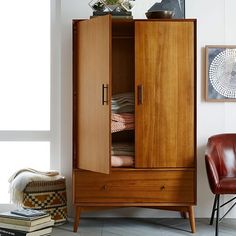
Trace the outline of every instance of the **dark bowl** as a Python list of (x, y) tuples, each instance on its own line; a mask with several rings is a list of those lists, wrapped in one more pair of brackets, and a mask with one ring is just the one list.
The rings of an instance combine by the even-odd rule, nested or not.
[(168, 19), (172, 18), (173, 14), (173, 11), (163, 10), (158, 10), (154, 11), (149, 11), (145, 13), (147, 18), (150, 19)]

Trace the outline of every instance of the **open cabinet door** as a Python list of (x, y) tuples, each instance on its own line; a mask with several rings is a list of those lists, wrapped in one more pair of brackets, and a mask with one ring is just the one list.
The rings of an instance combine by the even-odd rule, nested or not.
[(111, 97), (110, 93), (111, 77), (111, 16), (103, 16), (101, 17), (97, 17), (90, 20), (74, 21), (74, 55), (75, 53), (74, 60), (74, 103), (76, 115), (76, 120), (74, 124), (74, 130), (76, 138), (76, 155), (74, 155), (74, 163), (76, 163), (74, 167), (86, 170), (108, 174), (110, 170), (110, 141), (111, 137), (110, 124), (110, 103)]

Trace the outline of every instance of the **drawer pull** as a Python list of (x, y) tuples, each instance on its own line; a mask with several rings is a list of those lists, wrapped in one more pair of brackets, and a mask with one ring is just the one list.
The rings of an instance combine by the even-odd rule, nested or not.
[(165, 186), (164, 185), (159, 188), (163, 191), (164, 189), (165, 191)]

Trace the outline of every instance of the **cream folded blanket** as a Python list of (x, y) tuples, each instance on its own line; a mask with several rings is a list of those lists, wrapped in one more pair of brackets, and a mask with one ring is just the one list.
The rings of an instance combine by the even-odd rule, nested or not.
[(9, 186), (10, 198), (11, 202), (16, 203), (14, 204), (21, 205), (23, 202), (23, 192), (28, 183), (32, 182), (33, 181), (43, 181), (43, 180), (47, 181), (51, 181), (60, 179), (65, 178), (62, 176), (58, 174), (60, 173), (56, 171), (52, 171), (44, 172), (29, 168), (25, 169), (22, 169), (14, 173), (9, 179)]

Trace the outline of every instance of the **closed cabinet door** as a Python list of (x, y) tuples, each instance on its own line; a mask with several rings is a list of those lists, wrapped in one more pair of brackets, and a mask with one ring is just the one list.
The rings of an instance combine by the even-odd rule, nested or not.
[(194, 62), (195, 58), (194, 51), (195, 33), (194, 29), (195, 25), (194, 21), (139, 21), (135, 22), (135, 91), (136, 95), (135, 116), (135, 136), (136, 158), (136, 168), (143, 168), (174, 167), (194, 167), (195, 128), (194, 123), (195, 111), (194, 107), (195, 99), (195, 80), (194, 76), (195, 66)]
[(75, 102), (76, 106), (76, 120), (74, 124), (74, 129), (76, 140), (74, 140), (76, 152), (75, 168), (78, 168), (103, 173), (109, 173), (110, 169), (110, 141), (111, 137), (110, 126), (110, 108), (111, 62), (111, 19), (109, 15), (88, 20), (79, 21), (74, 23), (74, 52), (77, 57), (74, 57), (74, 92), (76, 96)]

